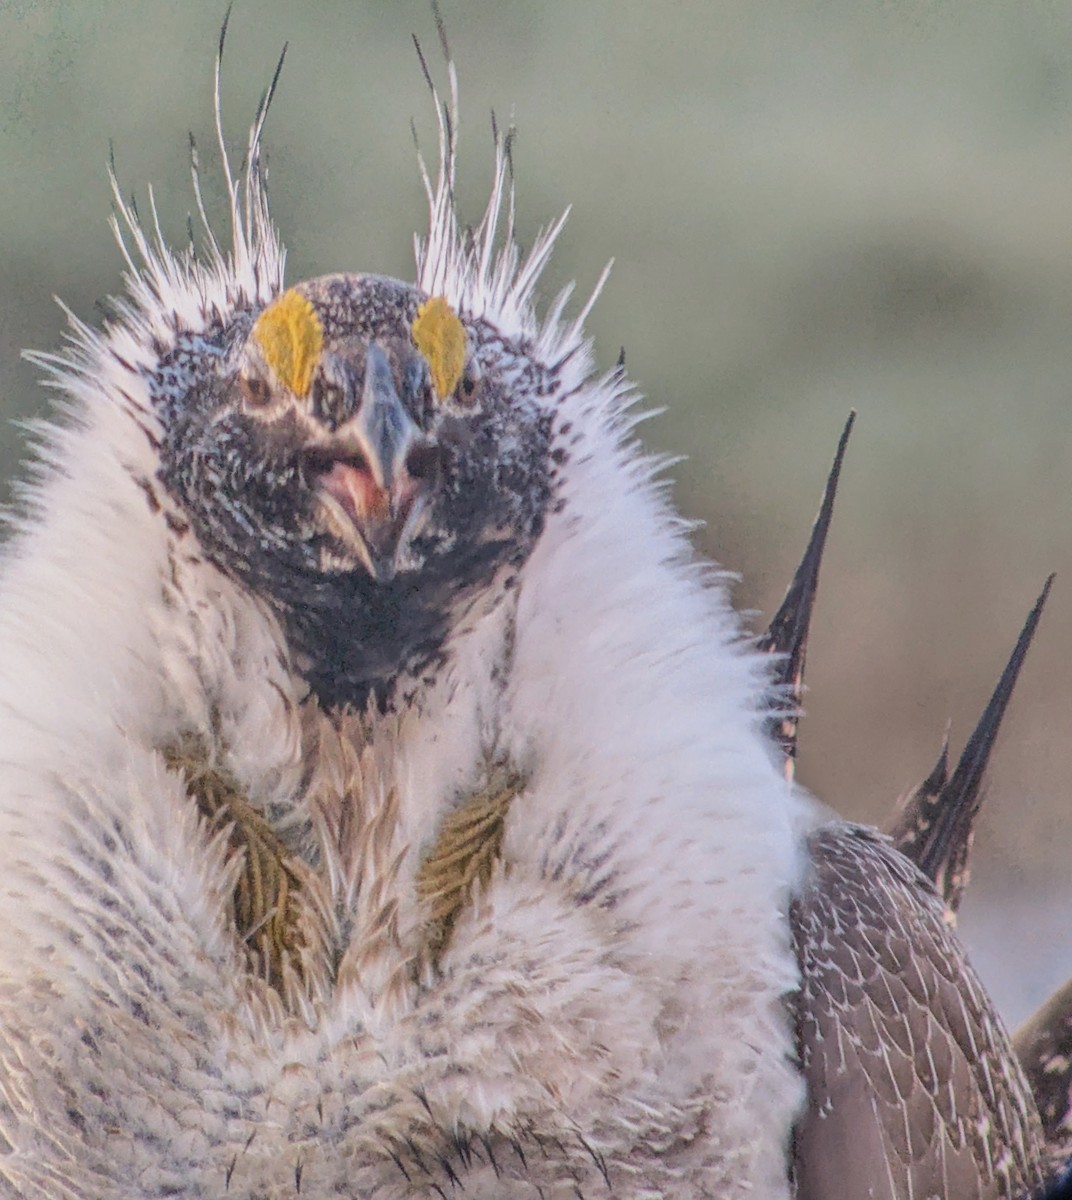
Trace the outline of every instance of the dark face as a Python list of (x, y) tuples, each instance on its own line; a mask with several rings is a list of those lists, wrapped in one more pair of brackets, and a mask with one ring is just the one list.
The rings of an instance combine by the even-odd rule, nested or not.
[(398, 676), (431, 669), (458, 614), (493, 583), (504, 588), (538, 537), (552, 490), (549, 410), (534, 399), (548, 389), (544, 370), (482, 322), (464, 324), (441, 299), (430, 300), (404, 283), (375, 277), (331, 275), (288, 290), (259, 315), (243, 314), (216, 331), (183, 340), (161, 365), (153, 386), (165, 431), (160, 478), (184, 511), (204, 551), (217, 565), (270, 602), (280, 614), (299, 663), (322, 702), (363, 704), (371, 693), (386, 701)]

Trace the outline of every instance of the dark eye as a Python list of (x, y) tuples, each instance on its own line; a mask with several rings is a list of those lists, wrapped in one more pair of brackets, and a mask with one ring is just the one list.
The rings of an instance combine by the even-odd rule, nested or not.
[(243, 401), (247, 407), (254, 409), (263, 409), (271, 402), (271, 392), (268, 382), (261, 376), (254, 374), (241, 374), (238, 381), (239, 388)]
[(471, 359), (466, 366), (455, 393), (457, 401), (463, 405), (469, 405), (475, 403), (478, 397), (482, 374), (478, 364)]

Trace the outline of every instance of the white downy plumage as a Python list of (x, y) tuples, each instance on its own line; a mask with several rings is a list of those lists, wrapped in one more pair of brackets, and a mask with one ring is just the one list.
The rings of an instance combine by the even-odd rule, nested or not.
[[(70, 351), (40, 358), (65, 394), (64, 421), (44, 431), (41, 467), (5, 559), (0, 609), (0, 1192), (26, 1197), (442, 1197), (461, 1179), (470, 1198), (587, 1195), (784, 1198), (788, 1131), (802, 1096), (784, 998), (797, 981), (786, 910), (800, 870), (799, 801), (783, 780), (761, 726), (768, 705), (766, 664), (744, 639), (721, 576), (699, 564), (631, 432), (633, 396), (619, 373), (595, 376), (581, 322), (534, 315), (532, 294), (559, 225), (522, 260), (512, 240), (507, 156), (500, 143), (492, 202), (473, 240), (463, 233), (453, 206), (454, 115), (444, 122), (429, 238), (418, 246), (418, 286), (470, 317), (484, 317), (527, 356), (560, 366), (558, 391), (542, 401), (573, 426), (577, 448), (563, 474), (564, 509), (550, 516), (507, 604), (469, 610), (450, 636), (448, 665), (407, 708), (328, 721), (310, 700), (270, 606), (192, 549), (176, 504), (156, 487), (158, 423), (146, 382), (181, 331), (196, 331), (236, 309), (260, 310), (283, 290), (283, 251), (269, 219), (257, 164), (263, 112), (254, 127), (244, 179), (231, 186), (233, 247), (175, 254), (119, 204), (132, 267), (118, 317), (98, 333), (74, 319)], [(302, 813), (321, 828), (319, 886), (338, 961), (308, 987), (279, 992), (250, 974), (229, 911), (240, 862), (205, 821), (162, 750), (193, 731), (256, 807), (282, 827)], [(436, 970), (418, 970), (422, 921), (414, 879), (445, 811), (481, 785), (491, 755), (521, 766), (527, 785), (511, 804), (498, 868), (462, 912)]]

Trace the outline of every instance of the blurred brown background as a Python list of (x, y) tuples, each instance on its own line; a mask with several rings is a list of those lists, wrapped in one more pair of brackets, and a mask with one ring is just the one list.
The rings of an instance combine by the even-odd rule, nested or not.
[[(844, 477), (811, 646), (801, 778), (842, 814), (874, 821), (933, 764), (947, 720), (958, 752), (1048, 571), (1059, 578), (998, 750), (963, 926), (981, 970), (1012, 1022), (1072, 970), (1072, 834), (1064, 757), (1072, 698), (1072, 500), (1072, 3), (1055, 0), (910, 0), (510, 2), (443, 0), (462, 88), (462, 201), (476, 219), (490, 178), (490, 110), (520, 126), (515, 158), (522, 234), (575, 206), (544, 293), (576, 276), (583, 293), (612, 255), (617, 265), (590, 325), (605, 366), (625, 345), (630, 373), (667, 414), (645, 427), (650, 445), (691, 456), (675, 470), (682, 509), (708, 522), (700, 544), (741, 575), (740, 605), (771, 614), (805, 540), (839, 430), (850, 406), (860, 414)], [(123, 185), (145, 201), (144, 182), (154, 181), (166, 231), (181, 243), (189, 206), (187, 130), (212, 165), (211, 68), (224, 1), (8, 0), (0, 4), (0, 392), (6, 419), (42, 411), (47, 399), (18, 350), (56, 347), (64, 326), (54, 292), (84, 316), (119, 286), (120, 260), (107, 228), (109, 139)], [(239, 0), (232, 17), (225, 77), (225, 120), (236, 153), (283, 41), (291, 47), (267, 137), (275, 215), (290, 249), (290, 278), (342, 268), (412, 275), (411, 235), (425, 220), (409, 120), (432, 150), (431, 108), (408, 36), (415, 31), (435, 59), (435, 26), (424, 0), (394, 4)], [(22, 437), (8, 419), (0, 443), (2, 478), (17, 473)]]

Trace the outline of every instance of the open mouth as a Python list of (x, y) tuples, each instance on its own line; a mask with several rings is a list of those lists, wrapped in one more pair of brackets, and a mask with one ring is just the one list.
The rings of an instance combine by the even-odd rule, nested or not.
[(325, 449), (318, 449), (307, 452), (307, 464), (319, 490), (333, 500), (353, 524), (359, 525), (371, 520), (382, 521), (390, 513), (391, 497), (387, 489), (377, 481), (365, 456), (359, 452), (334, 453)]
[(436, 476), (438, 457), (430, 445), (415, 447), (392, 479), (384, 480), (361, 451), (350, 447), (316, 446), (305, 451), (305, 463), (331, 532), (358, 556), (372, 577), (380, 582), (388, 582), (397, 571), (399, 552), (406, 543), (425, 504), (430, 485)]

